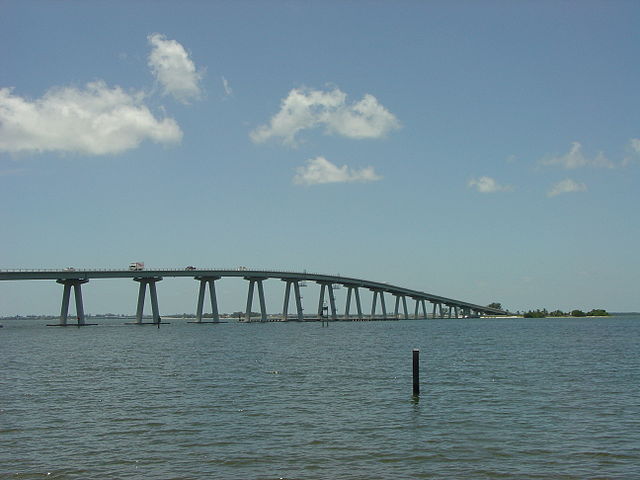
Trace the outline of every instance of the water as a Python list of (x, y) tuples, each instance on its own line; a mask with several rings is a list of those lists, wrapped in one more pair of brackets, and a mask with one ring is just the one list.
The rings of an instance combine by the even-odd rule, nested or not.
[[(640, 479), (640, 316), (598, 319), (505, 319), (335, 323), (324, 329), (317, 323), (293, 323), (194, 325), (176, 321), (163, 327), (122, 325), (122, 321), (102, 320), (100, 326), (59, 328), (32, 321), (5, 321), (0, 335), (0, 479), (148, 479), (388, 479), (392, 478), (511, 479)], [(412, 398), (411, 360), (413, 348), (421, 348), (422, 396)]]

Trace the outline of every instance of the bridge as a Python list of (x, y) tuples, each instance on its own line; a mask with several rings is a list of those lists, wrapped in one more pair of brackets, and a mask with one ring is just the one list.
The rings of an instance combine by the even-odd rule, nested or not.
[[(67, 326), (71, 289), (74, 293), (78, 325), (86, 325), (81, 286), (94, 279), (109, 279), (130, 278), (139, 284), (135, 323), (142, 324), (145, 298), (148, 288), (150, 295), (153, 323), (158, 324), (162, 321), (159, 312), (156, 283), (167, 277), (190, 277), (199, 282), (195, 323), (220, 323), (215, 285), (216, 281), (230, 277), (241, 278), (249, 282), (244, 321), (251, 322), (254, 294), (257, 286), (260, 309), (260, 322), (268, 321), (263, 283), (267, 280), (279, 280), (285, 283), (281, 321), (293, 320), (302, 321), (310, 319), (303, 314), (302, 299), (300, 288), (308, 282), (317, 284), (320, 289), (316, 320), (323, 320), (410, 319), (407, 299), (413, 300), (415, 305), (413, 318), (427, 318), (427, 301), (432, 305), (432, 318), (478, 317), (482, 315), (508, 315), (507, 311), (479, 305), (384, 283), (336, 275), (270, 270), (249, 270), (243, 267), (232, 269), (199, 269), (188, 267), (184, 269), (118, 270), (111, 269), (17, 270), (0, 270), (0, 280), (10, 281), (27, 280), (54, 280), (63, 286), (60, 326)], [(370, 316), (364, 315), (360, 298), (361, 288), (373, 292)], [(343, 287), (347, 290), (344, 312), (340, 315), (336, 307), (335, 289)], [(208, 288), (211, 307), (211, 322), (205, 322), (203, 318), (204, 302)], [(385, 295), (395, 297), (394, 311), (392, 317), (386, 306)], [(289, 315), (289, 309), (292, 291), (295, 302), (295, 314)], [(382, 316), (378, 316), (378, 300)], [(353, 300), (355, 304), (355, 312), (351, 310)], [(328, 306), (324, 300), (328, 295)]]

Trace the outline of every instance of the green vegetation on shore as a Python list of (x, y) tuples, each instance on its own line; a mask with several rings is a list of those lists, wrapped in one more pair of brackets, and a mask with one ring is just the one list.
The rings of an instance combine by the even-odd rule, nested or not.
[(590, 311), (585, 313), (585, 312), (581, 310), (575, 309), (570, 312), (562, 312), (561, 310), (557, 310), (549, 312), (545, 309), (538, 309), (534, 311), (531, 310), (523, 314), (523, 318), (535, 318), (558, 317), (576, 317), (599, 316), (609, 316), (609, 314), (606, 310), (602, 309), (593, 309)]

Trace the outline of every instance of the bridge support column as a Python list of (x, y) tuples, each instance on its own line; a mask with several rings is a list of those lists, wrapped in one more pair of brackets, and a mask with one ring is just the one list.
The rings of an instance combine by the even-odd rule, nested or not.
[(330, 314), (333, 321), (337, 320), (337, 312), (335, 299), (335, 295), (333, 291), (333, 284), (325, 282), (316, 282), (319, 283), (321, 288), (320, 293), (318, 309), (318, 315), (322, 318), (324, 307), (324, 301), (325, 289), (327, 289), (329, 293), (330, 308), (331, 312)]
[(134, 280), (140, 283), (137, 305), (136, 316), (136, 324), (142, 324), (145, 297), (147, 285), (149, 288), (151, 300), (152, 314), (152, 322), (156, 324), (160, 322), (160, 318), (158, 305), (156, 285), (157, 282), (162, 280), (162, 277), (135, 277)]
[(258, 290), (260, 305), (261, 318), (261, 322), (267, 322), (267, 316), (265, 299), (263, 285), (264, 278), (246, 277), (244, 279), (249, 281), (249, 288), (247, 300), (247, 305), (245, 315), (245, 322), (251, 322), (251, 312), (253, 300), (254, 286), (257, 282), (258, 286)]
[(320, 284), (320, 290), (318, 308), (318, 317), (322, 317), (324, 313), (324, 306), (325, 298), (324, 300), (326, 284)]
[(345, 319), (350, 319), (350, 309), (352, 292), (355, 292), (356, 306), (357, 310), (358, 320), (363, 320), (361, 304), (358, 286), (347, 285), (347, 295), (345, 307)]
[(399, 310), (400, 296), (401, 295), (395, 295), (396, 299), (395, 298), (394, 316), (397, 320), (398, 318)]
[(333, 285), (328, 285), (329, 297), (330, 299), (331, 317), (332, 320), (335, 321), (337, 320), (337, 310), (336, 306), (335, 295)]
[[(414, 317), (415, 319), (422, 318), (427, 319), (426, 300), (424, 299), (412, 297), (415, 301), (415, 310)], [(422, 317), (420, 317), (420, 307), (422, 310)]]
[(396, 293), (395, 310), (394, 314), (396, 319), (400, 318), (399, 317), (399, 310), (400, 298), (402, 298), (404, 313), (404, 317), (407, 321), (409, 317), (408, 312), (406, 300), (406, 296), (404, 295), (397, 295)]
[(381, 306), (383, 314), (383, 319), (386, 319), (387, 317), (386, 307), (384, 297), (384, 291), (375, 289), (377, 290), (372, 290), (373, 294), (371, 313), (371, 319), (375, 319), (376, 310), (377, 298), (380, 297), (381, 302)]
[(80, 325), (85, 325), (85, 317), (82, 298), (81, 285), (89, 281), (86, 279), (60, 279), (56, 282), (64, 286), (61, 310), (59, 326), (67, 326), (69, 303), (70, 299), (71, 289), (73, 286), (76, 306), (77, 324)]
[(294, 293), (296, 301), (297, 317), (298, 322), (304, 320), (302, 304), (301, 300), (302, 298), (300, 291), (300, 285), (298, 280), (287, 279), (283, 279), (286, 283), (284, 300), (283, 313), (283, 320), (286, 321), (288, 320), (288, 310), (291, 287), (293, 285), (294, 289)]
[(205, 296), (207, 283), (209, 286), (209, 293), (211, 305), (212, 316), (212, 320), (215, 324), (220, 322), (215, 287), (215, 281), (220, 279), (222, 277), (196, 277), (194, 278), (200, 282), (198, 300), (196, 314), (196, 323), (202, 323)]

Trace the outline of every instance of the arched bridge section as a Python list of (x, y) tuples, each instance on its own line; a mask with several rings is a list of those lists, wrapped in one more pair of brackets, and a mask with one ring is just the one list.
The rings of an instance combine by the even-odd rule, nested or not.
[[(427, 318), (427, 302), (432, 305), (431, 318), (474, 317), (482, 315), (508, 315), (507, 311), (501, 310), (385, 283), (336, 275), (272, 270), (250, 270), (243, 267), (232, 269), (199, 269), (188, 267), (184, 269), (73, 270), (0, 270), (0, 280), (54, 280), (63, 286), (63, 292), (60, 325), (67, 325), (68, 310), (72, 289), (74, 293), (78, 325), (85, 325), (84, 308), (82, 298), (82, 285), (94, 279), (130, 278), (139, 284), (135, 323), (142, 324), (145, 295), (148, 289), (150, 294), (153, 323), (160, 323), (156, 283), (167, 277), (192, 277), (199, 283), (196, 308), (196, 323), (203, 323), (204, 302), (208, 292), (212, 315), (212, 324), (220, 321), (215, 284), (219, 280), (230, 277), (241, 278), (249, 283), (244, 321), (254, 321), (251, 315), (256, 289), (260, 308), (260, 322), (268, 319), (263, 283), (268, 280), (279, 280), (285, 283), (282, 313), (280, 320), (347, 320)], [(301, 287), (309, 282), (317, 284), (320, 290), (317, 315), (310, 316), (303, 314)], [(373, 292), (370, 315), (363, 311), (360, 295), (361, 289)], [(338, 313), (334, 289), (343, 287), (347, 290), (344, 311)], [(392, 313), (388, 310), (386, 301), (387, 297), (394, 297), (395, 305)], [(413, 316), (409, 312), (407, 299), (414, 302)]]

